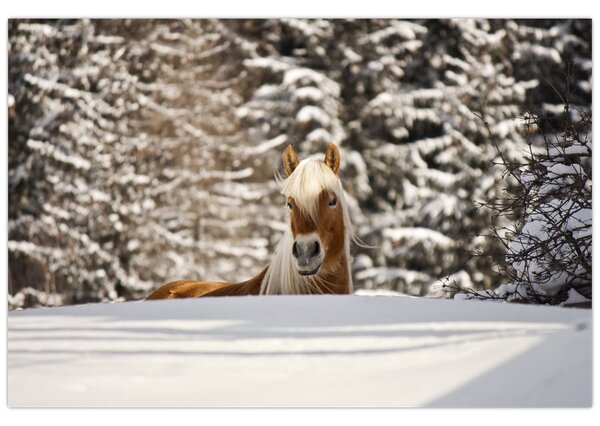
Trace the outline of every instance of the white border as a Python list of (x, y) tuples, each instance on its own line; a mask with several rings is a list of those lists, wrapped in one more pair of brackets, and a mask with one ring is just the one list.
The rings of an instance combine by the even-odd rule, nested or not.
[(19, 0), (3, 2), (2, 8), (9, 17), (104, 17), (108, 18), (127, 17), (282, 17), (290, 16), (299, 17), (380, 17), (384, 18), (395, 17), (409, 18), (414, 17), (562, 17), (592, 17), (593, 0), (548, 0), (542, 1), (504, 0), (496, 1), (442, 0), (397, 1), (389, 0), (337, 1), (315, 0), (287, 1), (277, 0), (238, 0), (200, 1), (180, 0), (144, 1), (106, 0), (88, 2), (77, 0)]
[[(484, 426), (575, 424), (580, 425), (591, 424), (597, 413), (598, 409), (556, 410), (470, 410), (328, 409), (209, 409), (201, 410), (177, 409), (6, 409), (6, 355), (7, 223), (7, 101), (7, 54), (2, 54), (0, 87), (5, 99), (0, 106), (1, 113), (0, 174), (0, 255), (2, 260), (0, 264), (1, 302), (3, 311), (1, 328), (3, 336), (4, 348), (0, 353), (1, 373), (0, 399), (3, 405), (0, 411), (0, 424), (73, 425), (106, 425), (112, 423), (138, 425), (222, 424), (301, 425), (323, 424), (366, 425), (396, 424), (401, 425), (419, 425), (436, 424), (442, 426), (455, 424)], [(3, 46), (7, 46), (7, 17), (94, 17), (98, 18), (137, 17), (281, 17), (289, 16), (308, 17), (432, 17), (570, 17), (591, 18), (598, 16), (593, 0), (543, 1), (506, 0), (481, 2), (462, 0), (403, 2), (399, 0), (368, 0), (351, 4), (347, 1), (303, 0), (296, 2), (247, 0), (210, 2), (186, 0), (164, 0), (160, 2), (113, 0), (87, 2), (80, 0), (10, 0), (2, 2), (0, 38)], [(598, 368), (594, 368), (594, 383), (598, 383)], [(594, 341), (598, 342), (598, 327), (594, 327)], [(594, 57), (598, 48), (594, 37)], [(598, 170), (598, 154), (593, 167)]]

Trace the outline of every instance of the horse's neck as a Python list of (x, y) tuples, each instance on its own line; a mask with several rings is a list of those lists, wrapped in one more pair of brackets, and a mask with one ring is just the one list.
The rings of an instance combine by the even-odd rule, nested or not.
[(338, 260), (334, 269), (325, 269), (317, 274), (317, 279), (314, 280), (317, 288), (315, 289), (314, 293), (321, 294), (348, 294), (351, 292), (350, 277), (348, 267), (348, 260), (345, 253)]
[(228, 296), (251, 295), (259, 295), (263, 279), (268, 269), (268, 267), (262, 270), (258, 275), (244, 282), (238, 283), (230, 283), (210, 292), (204, 294), (203, 297)]

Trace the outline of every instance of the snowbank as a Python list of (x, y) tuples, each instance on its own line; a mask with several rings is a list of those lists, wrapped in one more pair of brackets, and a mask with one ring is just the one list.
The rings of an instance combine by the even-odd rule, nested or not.
[(592, 403), (592, 310), (381, 296), (263, 296), (101, 304), (13, 311), (8, 315), (8, 400), (10, 406), (322, 406), (583, 407)]

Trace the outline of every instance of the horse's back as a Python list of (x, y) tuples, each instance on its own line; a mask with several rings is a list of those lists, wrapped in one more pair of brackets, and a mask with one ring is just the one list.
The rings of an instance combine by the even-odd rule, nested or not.
[(180, 298), (227, 296), (256, 295), (260, 293), (261, 284), (268, 268), (267, 266), (256, 276), (246, 281), (240, 283), (212, 282), (185, 280), (176, 281), (168, 283), (160, 287), (148, 296), (145, 300), (175, 299)]
[(179, 280), (181, 281), (170, 282), (160, 287), (148, 296), (145, 300), (173, 299), (199, 297), (218, 289), (230, 285), (229, 283), (219, 282), (209, 282), (186, 280)]

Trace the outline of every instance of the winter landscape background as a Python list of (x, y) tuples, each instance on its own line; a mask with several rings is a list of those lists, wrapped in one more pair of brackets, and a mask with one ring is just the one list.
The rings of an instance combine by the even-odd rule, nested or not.
[[(480, 206), (499, 198), (516, 184), (496, 164), (502, 158), (523, 161), (533, 139), (591, 111), (591, 20), (329, 20), (273, 19), (265, 20), (9, 20), (9, 242), (9, 307), (24, 307), (144, 298), (152, 288), (179, 278), (238, 281), (255, 275), (269, 262), (269, 257), (285, 226), (285, 204), (273, 175), (281, 168), (281, 151), (291, 143), (301, 157), (324, 152), (327, 142), (338, 143), (342, 154), (341, 177), (349, 196), (352, 218), (359, 236), (370, 248), (353, 247), (355, 288), (394, 290), (416, 296), (452, 296), (439, 284), (448, 281), (472, 289), (495, 289), (508, 281), (500, 272), (506, 249), (499, 240), (487, 236), (493, 221), (511, 221)], [(543, 117), (543, 126), (523, 127), (523, 115), (530, 110)], [(585, 252), (591, 260), (591, 214)], [(591, 269), (580, 276), (579, 282), (591, 286)], [(580, 114), (565, 112), (565, 98)], [(591, 190), (591, 170), (582, 161)], [(591, 153), (591, 137), (580, 143)]]

